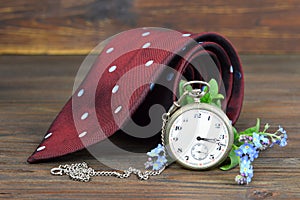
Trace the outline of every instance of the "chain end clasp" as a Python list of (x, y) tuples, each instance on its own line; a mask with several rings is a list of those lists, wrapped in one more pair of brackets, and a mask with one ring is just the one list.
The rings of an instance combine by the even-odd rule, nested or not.
[(52, 175), (58, 175), (62, 176), (64, 172), (64, 171), (65, 170), (60, 167), (54, 167), (56, 168), (52, 168), (50, 171)]

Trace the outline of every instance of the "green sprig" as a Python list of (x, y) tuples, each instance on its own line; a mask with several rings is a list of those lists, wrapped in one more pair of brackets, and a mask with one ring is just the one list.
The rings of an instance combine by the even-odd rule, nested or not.
[[(217, 82), (215, 79), (211, 79), (208, 83), (210, 86), (210, 90), (200, 99), (201, 103), (205, 103), (216, 106), (216, 107), (221, 108), (221, 100), (225, 99), (223, 95), (219, 93), (219, 87)], [(185, 99), (182, 100), (182, 105), (191, 104), (189, 103), (194, 103), (194, 99), (192, 97), (188, 96), (186, 96)], [(181, 80), (179, 84), (179, 95), (182, 96), (184, 92), (183, 85), (188, 81), (182, 80)], [(193, 89), (191, 85), (189, 85), (185, 88), (189, 91), (191, 91)], [(203, 89), (205, 92), (209, 89), (207, 87), (206, 85)]]

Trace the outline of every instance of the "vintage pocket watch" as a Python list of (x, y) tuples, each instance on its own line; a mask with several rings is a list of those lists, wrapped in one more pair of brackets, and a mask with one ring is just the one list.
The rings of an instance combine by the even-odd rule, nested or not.
[[(168, 112), (163, 116), (164, 124), (162, 132), (163, 132), (165, 145), (167, 153), (171, 158), (184, 167), (189, 169), (200, 170), (209, 169), (217, 166), (223, 162), (227, 157), (231, 149), (233, 142), (233, 131), (231, 123), (227, 116), (222, 110), (215, 106), (210, 105), (206, 103), (201, 103), (200, 99), (209, 91), (210, 87), (208, 83), (200, 81), (191, 81), (184, 84), (184, 94), (173, 105)], [(200, 89), (193, 89), (192, 91), (188, 91), (186, 86), (194, 84), (206, 85), (208, 90), (204, 91)], [(193, 103), (181, 106), (180, 104), (182, 100), (186, 95), (193, 97), (195, 102)]]

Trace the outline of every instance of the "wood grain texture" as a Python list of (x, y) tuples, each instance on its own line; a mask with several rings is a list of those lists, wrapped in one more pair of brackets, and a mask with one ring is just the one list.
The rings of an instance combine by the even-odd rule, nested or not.
[(244, 1), (232, 0), (228, 1), (218, 0), (214, 1), (206, 0), (166, 0), (162, 1), (152, 0), (145, 1), (141, 0), (48, 0), (44, 1), (34, 0), (21, 1), (12, 0), (8, 1), (1, 1), (0, 8), (0, 54), (86, 54), (101, 41), (119, 32), (138, 27), (159, 27), (196, 32), (202, 32), (211, 31), (218, 32), (229, 38), (241, 53), (262, 54), (300, 54), (300, 48), (300, 5), (298, 0), (283, 1), (279, 0), (251, 1)]
[[(225, 172), (216, 169), (209, 171), (196, 171), (184, 170), (176, 164), (171, 165), (161, 176), (153, 177), (147, 181), (140, 181), (133, 177), (123, 180), (112, 177), (96, 177), (89, 183), (74, 182), (65, 176), (51, 176), (49, 172), (51, 168), (61, 164), (86, 161), (91, 166), (98, 169), (105, 168), (85, 150), (61, 158), (51, 162), (38, 164), (29, 164), (25, 161), (39, 143), (45, 132), (72, 92), (74, 77), (84, 57), (78, 56), (0, 56), (0, 62), (0, 198), (13, 199), (139, 199), (147, 198), (152, 199), (278, 199), (300, 199), (300, 154), (299, 150), (300, 138), (299, 131), (300, 127), (299, 118), (300, 109), (299, 105), (300, 97), (300, 68), (296, 67), (300, 62), (300, 56), (243, 56), (245, 75), (245, 98), (243, 110), (236, 127), (241, 130), (255, 124), (256, 117), (260, 117), (263, 123), (268, 122), (272, 125), (282, 124), (287, 130), (289, 137), (288, 147), (282, 148), (277, 147), (261, 153), (259, 158), (254, 163), (255, 176), (251, 184), (244, 186), (235, 185), (234, 178), (238, 172), (238, 168)], [(275, 130), (275, 125), (270, 129)]]

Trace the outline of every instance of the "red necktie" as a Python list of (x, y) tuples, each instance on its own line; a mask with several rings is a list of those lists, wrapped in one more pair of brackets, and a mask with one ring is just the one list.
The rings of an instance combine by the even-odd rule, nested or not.
[[(28, 162), (32, 163), (68, 154), (82, 149), (103, 140), (112, 135), (132, 121), (137, 125), (135, 127), (147, 125), (151, 120), (148, 114), (149, 110), (155, 104), (161, 104), (166, 110), (170, 107), (178, 92), (178, 83), (183, 77), (189, 80), (203, 80), (208, 81), (212, 78), (216, 79), (219, 84), (223, 84), (225, 99), (222, 105), (228, 117), (234, 124), (238, 118), (241, 110), (244, 90), (243, 73), (239, 57), (230, 42), (223, 37), (215, 33), (194, 34), (177, 32), (158, 28), (141, 28), (127, 31), (119, 34), (109, 40), (91, 68), (84, 80), (58, 115), (45, 135), (43, 140), (32, 155), (28, 158)], [(152, 128), (155, 135), (159, 129), (160, 124)], [(142, 138), (151, 137), (140, 133)]]

